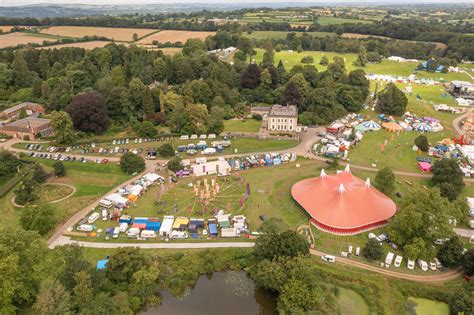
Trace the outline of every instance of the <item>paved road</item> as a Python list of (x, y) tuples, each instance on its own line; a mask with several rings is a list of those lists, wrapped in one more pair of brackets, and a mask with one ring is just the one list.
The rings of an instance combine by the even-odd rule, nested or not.
[(461, 127), (461, 123), (466, 119), (469, 114), (469, 112), (467, 112), (455, 118), (452, 123), (454, 129), (458, 135), (462, 135), (463, 133)]
[(473, 236), (474, 236), (474, 229), (468, 230), (470, 229), (467, 229), (453, 228), (454, 232), (458, 235), (462, 237), (469, 238)]

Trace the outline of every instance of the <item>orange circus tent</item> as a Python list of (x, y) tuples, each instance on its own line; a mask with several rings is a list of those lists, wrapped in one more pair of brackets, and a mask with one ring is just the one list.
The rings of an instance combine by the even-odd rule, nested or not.
[(396, 211), (396, 205), (391, 199), (376, 189), (370, 184), (370, 180), (364, 181), (352, 175), (347, 165), (345, 171), (335, 175), (326, 175), (323, 169), (319, 177), (306, 179), (298, 182), (293, 185), (291, 192), (293, 197), (308, 213), (312, 217), (311, 222), (318, 228), (333, 234), (344, 235), (348, 235), (357, 234), (369, 230), (374, 229), (386, 224)]
[(384, 128), (391, 132), (399, 131), (403, 131), (403, 127), (398, 124), (397, 123), (392, 121), (393, 122), (386, 122), (382, 124), (383, 128)]

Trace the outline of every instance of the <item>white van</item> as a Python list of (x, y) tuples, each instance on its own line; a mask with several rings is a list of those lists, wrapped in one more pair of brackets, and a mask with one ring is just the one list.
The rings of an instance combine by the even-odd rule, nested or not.
[(101, 213), (102, 217), (103, 222), (104, 221), (107, 221), (108, 217), (108, 213), (106, 209), (102, 209)]
[(180, 135), (180, 140), (189, 140), (189, 136), (187, 135), (182, 135), (181, 137)]
[(141, 233), (141, 238), (145, 239), (150, 238), (156, 238), (156, 232), (152, 230), (143, 230)]
[(407, 264), (407, 268), (410, 270), (414, 270), (415, 266), (415, 261), (413, 260), (408, 259)]
[(398, 268), (398, 266), (399, 268), (403, 259), (403, 257), (399, 255), (397, 255), (394, 262), (394, 266)]
[(103, 199), (99, 201), (99, 205), (103, 207), (108, 208), (112, 207), (112, 202), (109, 201), (105, 199)]
[(390, 265), (391, 265), (394, 257), (394, 253), (390, 252), (389, 252), (386, 257), (385, 262), (385, 264)]
[(429, 262), (429, 269), (433, 271), (436, 271), (437, 267), (436, 263), (434, 262)]
[(360, 255), (360, 247), (356, 247), (355, 255), (358, 256)]
[(125, 233), (128, 228), (128, 223), (124, 222), (122, 223), (120, 223), (119, 228), (120, 232)]
[(331, 263), (335, 263), (336, 259), (336, 257), (332, 255), (323, 255), (321, 258), (322, 261), (331, 262)]
[(130, 228), (127, 232), (127, 234), (126, 232), (128, 238), (136, 238), (138, 237), (140, 233), (140, 229), (138, 228)]
[(115, 227), (113, 233), (113, 238), (116, 239), (119, 237), (120, 231), (119, 227)]
[(352, 255), (353, 247), (351, 244), (348, 248), (348, 253)]
[(92, 225), (88, 225), (84, 224), (77, 227), (78, 232), (79, 231), (90, 232), (94, 230), (94, 227)]
[(185, 231), (183, 231), (173, 230), (171, 234), (171, 238), (174, 239), (184, 239), (188, 238), (188, 233)]
[(426, 261), (419, 259), (417, 260), (418, 264), (422, 270), (423, 271), (428, 271), (428, 265)]
[(100, 216), (99, 213), (96, 212), (94, 213), (88, 217), (88, 223), (91, 224), (95, 222)]

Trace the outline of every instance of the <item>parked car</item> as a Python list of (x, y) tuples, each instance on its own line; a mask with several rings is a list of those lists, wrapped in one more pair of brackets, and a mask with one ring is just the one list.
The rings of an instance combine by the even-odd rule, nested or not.
[(321, 258), (322, 261), (330, 262), (331, 263), (335, 263), (336, 259), (336, 257), (332, 255), (323, 255)]

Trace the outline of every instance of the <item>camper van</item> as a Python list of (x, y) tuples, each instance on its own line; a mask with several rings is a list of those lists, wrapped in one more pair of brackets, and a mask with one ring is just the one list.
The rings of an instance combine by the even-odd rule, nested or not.
[(389, 252), (386, 257), (385, 262), (385, 264), (390, 265), (391, 265), (394, 257), (394, 253), (390, 252)]
[(107, 200), (103, 199), (99, 201), (99, 205), (103, 207), (108, 208), (112, 207), (112, 202), (111, 202)]
[(398, 268), (398, 266), (399, 268), (403, 259), (403, 257), (399, 255), (397, 255), (395, 259), (394, 266)]
[(125, 223), (120, 223), (119, 228), (119, 229), (121, 233), (125, 233), (128, 228), (128, 224), (124, 222)]
[(355, 255), (358, 256), (360, 255), (360, 247), (356, 247)]
[(143, 230), (141, 233), (141, 238), (145, 239), (152, 238), (156, 238), (156, 232), (152, 230)]
[(408, 269), (410, 270), (414, 270), (415, 266), (415, 261), (413, 260), (408, 259), (407, 266)]
[(418, 262), (417, 260), (419, 266), (422, 270), (423, 271), (428, 271), (428, 265), (426, 261), (419, 259), (418, 258)]
[(184, 239), (188, 238), (188, 233), (185, 231), (183, 231), (173, 230), (171, 234), (171, 238), (174, 239)]
[(90, 232), (94, 230), (94, 227), (92, 225), (88, 225), (84, 224), (77, 227), (77, 231)]
[(331, 262), (331, 263), (335, 263), (336, 259), (336, 257), (332, 255), (323, 255), (321, 258), (322, 261)]
[(138, 228), (130, 228), (127, 232), (127, 237), (130, 238), (136, 238), (138, 237), (140, 233), (140, 229)]
[(88, 220), (87, 220), (89, 224), (91, 224), (95, 222), (100, 216), (99, 213), (96, 212), (94, 213), (88, 217)]
[(119, 237), (120, 231), (119, 227), (115, 227), (113, 233), (113, 238), (116, 239)]
[(108, 217), (108, 214), (107, 209), (103, 208), (105, 209), (102, 209), (101, 213), (102, 219), (103, 221), (107, 221)]

